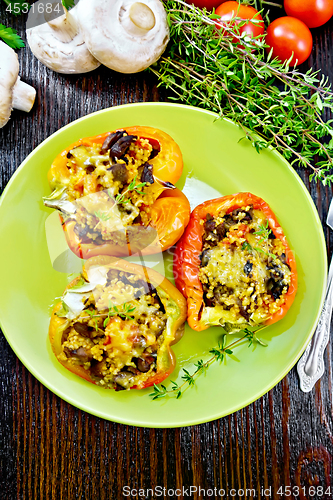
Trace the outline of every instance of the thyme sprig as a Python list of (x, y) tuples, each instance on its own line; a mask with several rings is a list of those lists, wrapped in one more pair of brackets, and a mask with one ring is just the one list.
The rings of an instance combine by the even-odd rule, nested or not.
[(266, 251), (261, 248), (257, 247), (252, 247), (248, 241), (245, 241), (242, 245), (242, 250), (246, 250), (251, 254), (254, 250), (260, 253), (262, 253), (269, 257), (270, 257), (275, 260), (277, 257), (276, 255), (268, 251), (268, 241), (269, 237), (272, 232), (272, 231), (269, 227), (268, 221), (267, 219), (266, 224), (262, 224), (257, 227), (259, 227), (258, 231), (254, 232), (253, 234), (261, 236), (261, 238), (258, 243), (259, 244), (265, 243), (264, 244), (266, 248)]
[[(143, 195), (147, 194), (140, 190), (140, 188), (144, 187), (148, 183), (144, 182), (143, 182), (136, 184), (137, 174), (133, 179), (125, 191), (122, 193), (117, 194), (116, 199), (115, 197), (116, 205), (123, 204), (127, 204), (130, 200), (124, 198), (126, 194), (132, 191), (134, 191), (139, 194)], [(113, 199), (113, 195), (109, 189), (109, 196)]]
[(264, 249), (258, 247), (254, 247), (253, 249), (260, 253), (262, 253), (269, 257), (270, 257), (275, 260), (277, 257), (276, 255), (270, 252), (269, 253), (268, 242), (269, 238), (272, 233), (272, 231), (269, 227), (269, 223), (267, 219), (265, 224), (259, 224), (258, 228), (259, 229), (252, 234), (257, 235), (261, 237), (261, 238), (258, 243), (260, 246), (260, 244), (264, 244), (265, 250), (262, 250)]
[[(117, 194), (115, 199), (111, 189), (107, 191), (110, 198), (115, 201), (114, 205), (112, 206), (111, 211), (112, 211), (119, 205), (126, 205), (130, 200), (126, 198), (126, 194), (133, 191), (139, 194), (143, 195), (147, 194), (139, 189), (143, 187), (148, 183), (144, 182), (136, 184), (137, 174), (129, 185), (126, 190), (122, 193)], [(113, 217), (111, 216), (110, 211), (104, 212), (100, 210), (94, 212), (94, 214), (99, 220), (98, 224), (101, 222), (105, 222)]]
[(259, 244), (267, 240), (272, 232), (272, 231), (269, 227), (269, 223), (267, 219), (265, 224), (261, 224), (258, 226), (258, 230), (253, 233), (253, 234), (261, 236), (261, 238), (259, 242)]
[(184, 382), (179, 385), (176, 381), (171, 381), (171, 389), (167, 389), (163, 384), (159, 385), (154, 384), (154, 391), (148, 395), (154, 400), (160, 399), (166, 396), (176, 397), (176, 400), (180, 398), (184, 390), (195, 385), (197, 377), (206, 371), (210, 365), (217, 361), (221, 362), (225, 359), (226, 355), (232, 355), (234, 350), (230, 349), (242, 344), (244, 340), (248, 341), (248, 348), (255, 342), (256, 342), (266, 347), (267, 345), (256, 336), (257, 332), (262, 330), (265, 327), (261, 327), (255, 331), (251, 331), (245, 327), (244, 331), (244, 335), (230, 344), (226, 346), (226, 334), (223, 335), (222, 340), (218, 342), (218, 346), (213, 348), (209, 352), (213, 356), (206, 361), (200, 360), (193, 364), (196, 368), (192, 374), (187, 370), (183, 368), (182, 370), (183, 374), (181, 377)]
[(333, 182), (332, 170), (333, 164), (333, 130), (331, 126), (332, 120), (324, 121), (323, 111), (333, 111), (333, 94), (328, 78), (311, 69), (304, 74), (294, 68), (290, 68), (290, 60), (284, 63), (272, 58), (272, 51), (267, 55), (265, 50), (266, 46), (262, 38), (251, 39), (239, 30), (243, 23), (224, 26), (222, 35), (215, 27), (216, 15), (210, 14), (180, 0), (164, 0), (170, 27), (170, 43), (168, 53), (149, 69), (158, 76), (160, 85), (172, 90), (175, 95), (174, 99), (196, 106), (217, 112), (221, 118), (229, 118), (239, 125), (244, 133), (244, 138), (249, 139), (258, 152), (265, 148), (272, 146), (295, 166), (309, 167), (312, 171), (310, 178), (329, 185)]
[(97, 317), (101, 315), (96, 314), (95, 311), (88, 309), (85, 312), (89, 315), (92, 320), (94, 320), (94, 324), (95, 330), (96, 332), (100, 331), (104, 333), (98, 326), (98, 322)]
[(98, 313), (94, 310), (86, 309), (84, 312), (90, 316), (83, 316), (79, 319), (84, 319), (95, 318), (96, 322), (98, 317), (105, 318), (103, 324), (104, 328), (106, 327), (111, 317), (115, 316), (117, 315), (123, 319), (134, 319), (132, 314), (135, 310), (137, 308), (130, 303), (123, 304), (121, 308), (113, 304), (110, 300), (109, 303), (108, 312), (102, 313)]
[(123, 319), (128, 319), (130, 320), (135, 318), (131, 315), (135, 310), (137, 308), (130, 303), (127, 303), (123, 304), (121, 311), (117, 306), (112, 304), (110, 300), (109, 302), (109, 310), (106, 319), (105, 319), (103, 324), (104, 328), (106, 327), (111, 317), (117, 315)]
[(94, 214), (96, 217), (102, 221), (106, 221), (110, 219), (111, 217), (107, 212), (103, 212), (99, 210), (97, 211), (95, 211)]

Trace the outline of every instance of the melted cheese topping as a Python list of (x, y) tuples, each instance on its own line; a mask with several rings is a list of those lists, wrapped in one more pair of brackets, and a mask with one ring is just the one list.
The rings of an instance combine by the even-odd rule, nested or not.
[[(214, 325), (221, 325), (233, 331), (249, 325), (253, 326), (264, 322), (283, 305), (290, 281), (290, 269), (283, 261), (284, 246), (279, 239), (271, 238), (271, 233), (263, 213), (245, 206), (241, 211), (226, 215), (222, 214), (213, 219), (207, 219), (199, 277), (203, 285), (205, 305), (200, 318), (207, 324)], [(224, 236), (219, 236), (218, 226), (224, 226)]]
[(100, 269), (96, 265), (88, 275), (97, 282), (89, 293), (79, 293), (93, 285), (84, 284), (76, 290), (72, 290), (72, 295), (76, 295), (83, 301), (77, 314), (66, 316), (65, 311), (59, 316), (70, 318), (66, 325), (66, 333), (62, 332), (59, 359), (69, 364), (83, 366), (97, 384), (106, 387), (120, 387), (127, 389), (133, 386), (142, 387), (146, 381), (156, 373), (163, 370), (168, 362), (168, 347), (175, 338), (174, 323), (178, 319), (180, 312), (176, 303), (158, 285), (155, 290), (150, 286), (147, 294), (148, 283), (135, 275), (116, 270)]
[(256, 280), (259, 284), (263, 285), (265, 280), (269, 278), (269, 274), (264, 263), (260, 261), (257, 255), (255, 259), (247, 252), (240, 249), (235, 250), (227, 244), (222, 244), (224, 245), (214, 247), (206, 253), (209, 260), (207, 265), (204, 269), (204, 274), (210, 277), (209, 282), (217, 286), (222, 283), (226, 286), (234, 289), (237, 288), (248, 288), (248, 280), (244, 272), (244, 267), (249, 260), (252, 264), (252, 279)]
[(142, 348), (140, 349), (133, 347), (133, 340), (141, 333), (135, 320), (124, 320), (117, 316), (112, 318), (111, 318), (105, 330), (107, 338), (106, 342), (108, 342), (106, 348), (107, 356), (113, 360), (115, 371), (120, 369), (126, 365), (135, 367), (135, 364), (131, 361), (133, 357), (139, 357), (142, 351)]

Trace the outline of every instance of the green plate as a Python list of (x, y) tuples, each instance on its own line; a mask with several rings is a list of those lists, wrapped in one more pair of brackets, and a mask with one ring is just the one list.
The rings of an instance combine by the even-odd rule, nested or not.
[[(267, 392), (284, 377), (300, 357), (312, 335), (323, 303), (326, 284), (327, 261), (325, 244), (321, 224), (314, 205), (303, 183), (285, 160), (274, 151), (263, 151), (259, 156), (248, 140), (238, 141), (244, 134), (236, 125), (228, 121), (216, 120), (216, 115), (188, 106), (159, 103), (140, 103), (106, 109), (77, 120), (54, 134), (33, 151), (22, 164), (9, 183), (1, 199), (0, 208), (0, 274), (1, 278), (0, 303), (0, 317), (2, 328), (13, 350), (34, 376), (53, 392), (75, 406), (102, 418), (130, 425), (153, 427), (176, 427), (203, 423), (229, 414), (249, 404)], [(207, 199), (242, 191), (249, 191), (265, 199), (277, 216), (296, 255), (299, 279), (299, 286), (295, 301), (285, 318), (262, 332), (261, 338), (268, 343), (268, 347), (244, 345), (234, 350), (234, 355), (221, 363), (214, 363), (205, 374), (199, 377), (195, 386), (185, 391), (179, 400), (167, 397), (153, 402), (149, 397), (150, 389), (115, 392), (96, 387), (73, 375), (59, 364), (52, 354), (47, 334), (51, 309), (55, 299), (61, 295), (71, 276), (53, 270), (48, 252), (45, 233), (45, 221), (51, 212), (42, 205), (41, 197), (50, 193), (46, 177), (47, 172), (54, 157), (69, 144), (80, 138), (131, 125), (142, 125), (160, 128), (171, 135), (179, 144), (184, 156), (184, 173), (177, 185), (189, 196), (192, 207)], [(200, 359), (206, 360), (210, 358), (209, 350), (217, 344), (221, 331), (217, 327), (199, 333), (187, 327), (185, 336), (174, 348), (179, 363), (171, 378), (180, 381), (182, 367), (194, 372), (193, 363)], [(170, 256), (166, 257), (166, 269), (170, 277)]]

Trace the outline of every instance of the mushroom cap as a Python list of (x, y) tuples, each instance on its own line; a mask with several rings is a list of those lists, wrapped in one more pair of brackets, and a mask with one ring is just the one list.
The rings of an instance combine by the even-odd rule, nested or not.
[[(44, 0), (40, 0), (34, 4), (35, 8), (30, 10), (27, 23), (27, 41), (34, 55), (45, 65), (52, 70), (64, 74), (85, 73), (93, 70), (100, 66), (100, 62), (96, 60), (89, 51), (77, 24), (77, 15), (76, 6), (71, 10), (51, 21), (45, 23), (44, 10), (37, 8), (39, 4), (44, 5)], [(53, 3), (59, 3), (59, 0), (53, 0)], [(29, 19), (30, 15), (35, 17)]]
[(13, 88), (17, 79), (19, 71), (19, 66), (18, 57), (14, 50), (5, 43), (0, 41), (0, 51), (1, 55), (0, 62), (0, 129), (8, 122), (12, 109)]
[(78, 6), (78, 21), (89, 51), (104, 65), (116, 71), (124, 73), (135, 73), (143, 70), (158, 60), (164, 51), (169, 40), (169, 32), (166, 13), (161, 0), (80, 0)]

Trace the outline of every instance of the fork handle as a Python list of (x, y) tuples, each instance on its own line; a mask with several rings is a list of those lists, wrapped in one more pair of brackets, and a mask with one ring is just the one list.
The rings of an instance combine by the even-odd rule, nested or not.
[(300, 387), (303, 392), (310, 392), (315, 384), (321, 377), (323, 374), (325, 369), (323, 355), (329, 339), (333, 300), (333, 258), (332, 258), (329, 271), (326, 295), (324, 305), (318, 324), (311, 341), (297, 365), (297, 369), (300, 380)]

